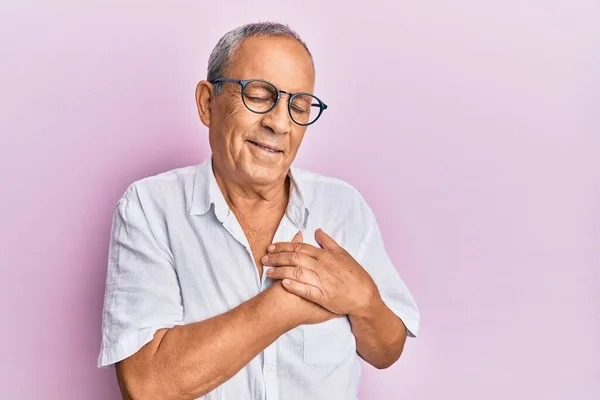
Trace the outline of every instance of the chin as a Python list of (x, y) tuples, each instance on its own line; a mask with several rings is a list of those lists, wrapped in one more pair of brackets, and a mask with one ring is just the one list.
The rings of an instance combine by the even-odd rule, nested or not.
[(250, 181), (256, 184), (270, 184), (275, 182), (279, 180), (282, 174), (279, 168), (276, 169), (272, 167), (255, 167), (248, 173), (248, 177)]
[(268, 184), (273, 183), (281, 179), (283, 174), (285, 178), (287, 171), (288, 170), (284, 171), (284, 166), (280, 164), (276, 164), (268, 165), (257, 163), (252, 163), (250, 164), (246, 164), (243, 169), (248, 180), (256, 184)]

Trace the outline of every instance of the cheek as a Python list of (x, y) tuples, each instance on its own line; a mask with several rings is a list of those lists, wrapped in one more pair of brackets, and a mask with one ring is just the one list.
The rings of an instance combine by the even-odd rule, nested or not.
[(234, 120), (244, 115), (244, 111), (246, 111), (245, 107), (241, 100), (236, 99), (228, 102), (225, 108), (224, 116), (226, 121), (230, 120)]
[(241, 112), (236, 115), (231, 117), (229, 124), (231, 143), (232, 147), (239, 148), (243, 147), (246, 140), (252, 137), (256, 137), (256, 132), (260, 131), (260, 119), (255, 116), (255, 115), (248, 112)]
[(234, 148), (237, 147), (245, 140), (246, 132), (251, 131), (253, 126), (257, 124), (257, 119), (255, 115), (247, 111), (247, 110), (241, 101), (230, 102), (225, 109), (220, 119), (221, 120), (220, 129), (223, 134), (225, 140), (228, 141), (230, 146)]
[(298, 149), (302, 142), (306, 129), (307, 128), (299, 128), (292, 131), (290, 137), (291, 146), (295, 153)]

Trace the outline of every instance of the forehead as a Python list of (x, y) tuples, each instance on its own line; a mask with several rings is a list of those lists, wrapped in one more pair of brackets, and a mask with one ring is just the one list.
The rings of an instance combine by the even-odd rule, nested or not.
[(314, 87), (314, 70), (308, 52), (299, 42), (293, 39), (281, 36), (273, 37), (253, 37), (245, 40), (236, 51), (234, 58), (227, 71), (227, 76), (236, 79), (263, 79), (271, 82), (282, 90), (294, 92), (312, 92)]

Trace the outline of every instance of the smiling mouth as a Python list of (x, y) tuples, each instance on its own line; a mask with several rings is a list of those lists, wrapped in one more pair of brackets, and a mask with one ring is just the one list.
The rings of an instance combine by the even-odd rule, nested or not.
[(248, 140), (248, 142), (249, 142), (255, 146), (260, 148), (268, 152), (273, 153), (283, 153), (283, 151), (269, 148), (261, 145), (256, 142)]

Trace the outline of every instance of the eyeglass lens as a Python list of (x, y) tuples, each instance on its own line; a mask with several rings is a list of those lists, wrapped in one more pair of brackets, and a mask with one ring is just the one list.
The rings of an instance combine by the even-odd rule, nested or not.
[[(268, 83), (259, 81), (252, 81), (247, 84), (243, 91), (243, 99), (246, 106), (249, 110), (259, 113), (264, 113), (269, 111), (273, 108), (277, 98), (277, 89), (272, 85)], [(294, 95), (289, 105), (290, 114), (292, 119), (299, 124), (307, 124), (311, 123), (319, 116), (320, 110), (320, 105), (318, 100), (312, 96), (307, 94)]]

